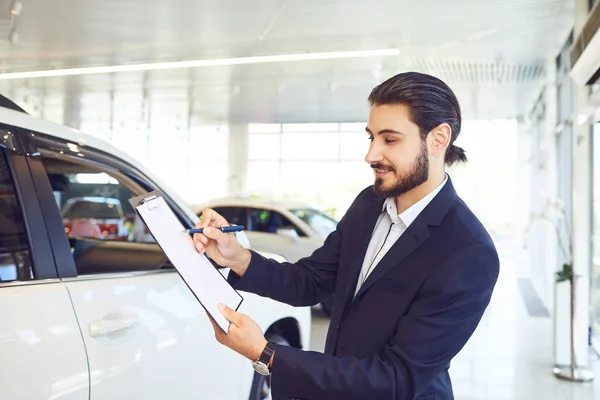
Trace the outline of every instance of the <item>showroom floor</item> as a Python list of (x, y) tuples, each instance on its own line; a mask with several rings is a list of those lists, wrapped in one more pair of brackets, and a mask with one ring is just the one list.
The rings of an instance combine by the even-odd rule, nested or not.
[[(497, 244), (502, 259), (501, 272), (492, 302), (478, 329), (465, 347), (452, 362), (450, 371), (457, 400), (587, 400), (600, 399), (600, 361), (596, 355), (590, 356), (590, 366), (595, 370), (596, 380), (592, 383), (573, 383), (557, 380), (552, 373), (552, 319), (548, 317), (530, 317), (517, 282), (517, 276), (515, 272), (516, 263), (508, 250), (501, 244)], [(328, 325), (328, 321), (318, 308), (313, 308), (313, 321), (312, 350), (322, 351)]]

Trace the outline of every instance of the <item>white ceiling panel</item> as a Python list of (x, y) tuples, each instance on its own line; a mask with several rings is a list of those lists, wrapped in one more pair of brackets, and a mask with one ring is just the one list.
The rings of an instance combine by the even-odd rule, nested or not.
[(574, 2), (567, 0), (174, 0), (167, 2), (148, 0), (24, 0), (22, 12), (13, 21), (19, 40), (13, 44), (7, 39), (12, 25), (9, 13), (10, 1), (0, 0), (0, 36), (0, 72), (8, 72), (208, 58), (387, 48), (399, 48), (400, 56), (340, 60), (296, 62), (53, 78), (0, 81), (0, 92), (20, 99), (47, 96), (72, 99), (88, 96), (106, 97), (110, 92), (149, 93), (152, 97), (195, 98), (194, 110), (206, 119), (245, 121), (291, 121), (300, 122), (364, 120), (367, 94), (378, 82), (399, 72), (413, 70), (434, 74), (448, 82), (460, 95), (464, 115), (468, 117), (513, 117), (524, 113), (544, 79), (546, 61), (557, 54), (572, 27)]

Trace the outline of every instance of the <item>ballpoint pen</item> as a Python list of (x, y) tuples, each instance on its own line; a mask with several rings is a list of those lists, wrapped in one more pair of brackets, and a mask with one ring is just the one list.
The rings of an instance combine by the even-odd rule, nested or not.
[[(211, 227), (212, 229), (216, 229), (222, 231), (220, 232), (228, 233), (239, 232), (243, 230), (245, 226), (227, 226), (223, 227)], [(201, 233), (202, 233), (204, 228), (195, 228), (191, 229), (187, 229), (183, 231), (190, 234)]]

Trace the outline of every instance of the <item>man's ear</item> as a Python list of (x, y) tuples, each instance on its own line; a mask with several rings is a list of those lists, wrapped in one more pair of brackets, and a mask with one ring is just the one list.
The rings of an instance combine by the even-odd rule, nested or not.
[(432, 155), (441, 155), (445, 154), (446, 149), (449, 147), (452, 135), (452, 130), (448, 123), (442, 123), (434, 128), (430, 131), (431, 141), (432, 139), (431, 149)]

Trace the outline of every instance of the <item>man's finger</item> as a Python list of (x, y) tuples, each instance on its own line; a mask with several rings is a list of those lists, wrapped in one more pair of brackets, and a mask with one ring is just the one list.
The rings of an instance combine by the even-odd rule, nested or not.
[(209, 213), (205, 210), (204, 209), (201, 215), (201, 219), (197, 225), (198, 228), (203, 228), (210, 225), (210, 217)]
[(219, 303), (218, 308), (226, 319), (239, 327), (242, 322), (244, 315), (235, 311), (223, 304)]
[[(205, 245), (208, 243), (208, 238), (202, 234), (196, 233), (194, 233), (193, 236), (193, 240), (195, 243), (200, 242)], [(194, 228), (198, 229), (199, 228), (203, 228), (203, 226), (202, 222), (199, 222), (195, 224)]]
[(225, 240), (229, 240), (232, 236), (220, 231), (221, 230), (209, 227), (205, 227), (203, 231), (203, 235), (210, 239), (216, 240), (219, 243), (224, 243)]
[(229, 224), (225, 218), (219, 214), (213, 209), (209, 208), (205, 208), (202, 212), (202, 220), (199, 222), (202, 228), (209, 226), (228, 226)]
[(209, 208), (205, 208), (202, 212), (202, 219), (199, 224), (202, 228), (213, 225), (213, 224), (219, 217), (219, 215), (213, 210)]
[(203, 234), (195, 233), (193, 236), (193, 240), (195, 244), (200, 243), (205, 245), (208, 244), (209, 239), (204, 235)]

